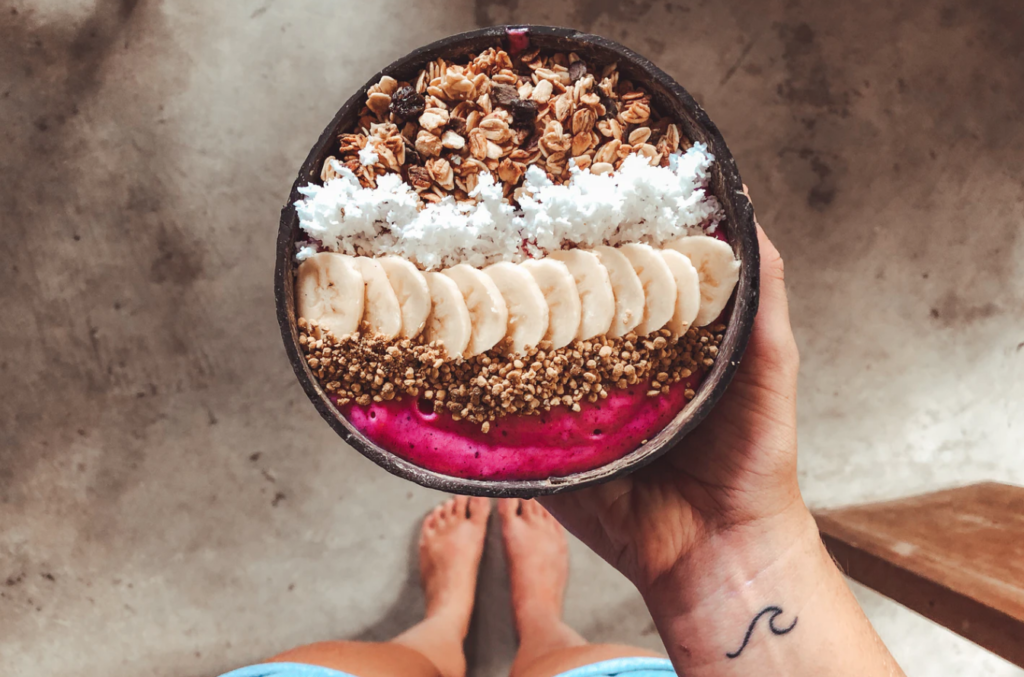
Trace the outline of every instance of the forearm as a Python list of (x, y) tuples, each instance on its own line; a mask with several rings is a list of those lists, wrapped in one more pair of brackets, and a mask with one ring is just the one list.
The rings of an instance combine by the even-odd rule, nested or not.
[(768, 674), (800, 676), (823, 675), (869, 677), (889, 677), (903, 674), (871, 626), (823, 546), (811, 517), (802, 508), (793, 516), (782, 518), (784, 525), (753, 536), (739, 531), (713, 536), (707, 546), (694, 553), (655, 588), (644, 595), (677, 672), (693, 677)]

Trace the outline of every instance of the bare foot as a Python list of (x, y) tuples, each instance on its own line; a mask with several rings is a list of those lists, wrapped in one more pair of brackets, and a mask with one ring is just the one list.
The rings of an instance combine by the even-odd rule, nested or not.
[(427, 618), (442, 616), (465, 636), (468, 630), (474, 600), (478, 569), (483, 549), (490, 506), (489, 499), (457, 496), (438, 506), (424, 519), (419, 544), (419, 558), (422, 583), (425, 592)]
[(568, 578), (568, 549), (563, 527), (535, 500), (503, 499), (498, 503), (509, 573), (512, 601), (518, 631), (522, 637), (527, 627), (552, 620), (560, 621), (565, 590)]

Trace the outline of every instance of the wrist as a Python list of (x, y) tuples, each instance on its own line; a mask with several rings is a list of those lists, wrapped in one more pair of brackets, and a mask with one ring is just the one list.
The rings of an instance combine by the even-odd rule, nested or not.
[(761, 587), (796, 564), (820, 564), (823, 560), (832, 563), (824, 549), (817, 527), (810, 513), (801, 503), (789, 511), (712, 533), (700, 545), (684, 555), (669, 571), (640, 591), (655, 618), (684, 617), (757, 585)]
[(767, 519), (728, 529), (710, 536), (700, 547), (689, 553), (668, 573), (642, 593), (669, 652), (679, 667), (695, 668), (724, 660), (728, 653), (736, 651), (745, 638), (744, 632), (759, 615), (762, 630), (754, 636), (757, 641), (766, 632), (782, 634), (817, 593), (822, 583), (838, 572), (824, 548), (812, 516), (801, 503), (798, 509)]

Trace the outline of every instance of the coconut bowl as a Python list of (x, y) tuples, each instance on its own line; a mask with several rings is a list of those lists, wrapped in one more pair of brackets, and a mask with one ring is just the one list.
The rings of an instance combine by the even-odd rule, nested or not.
[[(433, 489), (451, 493), (495, 497), (533, 497), (580, 489), (622, 476), (649, 464), (674, 447), (705, 418), (726, 391), (748, 343), (758, 305), (759, 291), (759, 250), (752, 206), (743, 191), (743, 184), (734, 159), (715, 124), (682, 86), (644, 57), (606, 38), (565, 28), (538, 26), (497, 26), (451, 36), (415, 50), (376, 73), (347, 100), (313, 146), (298, 173), (281, 216), (276, 252), (275, 291), (278, 320), (288, 358), (307, 397), (322, 417), (346, 443), (390, 473)], [(715, 363), (698, 388), (695, 396), (661, 431), (653, 432), (645, 443), (620, 458), (593, 470), (537, 480), (483, 480), (450, 476), (418, 466), (367, 439), (339, 412), (306, 364), (299, 341), (295, 303), (296, 243), (302, 237), (294, 202), (302, 198), (297, 188), (319, 179), (322, 163), (334, 153), (338, 135), (354, 128), (368, 89), (386, 74), (398, 80), (412, 80), (423, 65), (437, 58), (451, 59), (498, 46), (509, 48), (509, 30), (525, 30), (531, 47), (577, 53), (586, 61), (601, 64), (617, 61), (622, 73), (651, 92), (653, 106), (663, 115), (675, 117), (688, 139), (706, 144), (715, 157), (710, 186), (727, 216), (722, 225), (741, 265), (739, 281), (725, 319), (727, 328)]]

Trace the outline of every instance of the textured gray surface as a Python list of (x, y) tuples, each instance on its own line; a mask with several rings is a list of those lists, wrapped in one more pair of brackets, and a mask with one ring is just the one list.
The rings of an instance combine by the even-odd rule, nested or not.
[[(565, 24), (603, 33), (653, 58), (702, 100), (730, 143), (765, 224), (785, 254), (803, 363), (801, 403), (801, 480), (814, 506), (891, 497), (985, 478), (1024, 483), (1024, 320), (1024, 88), (1024, 17), (1014, 1), (885, 3), (595, 1), (330, 2), (97, 0), (81, 2), (3, 1), (0, 5), (0, 216), (5, 243), (0, 258), (0, 658), (4, 675), (207, 676), (303, 642), (332, 637), (383, 638), (413, 620), (421, 604), (410, 559), (416, 520), (441, 497), (387, 476), (340, 445), (304, 399), (286, 362), (273, 317), (271, 278), (277, 213), (298, 163), (350, 89), (407, 49), (456, 31), (507, 21)], [(872, 593), (857, 588), (869, 614), (911, 676), (1024, 674)], [(567, 618), (589, 638), (659, 645), (643, 606), (623, 579), (576, 546)], [(514, 650), (497, 541), (485, 555), (478, 624), (469, 644), (474, 675), (500, 675)]]

